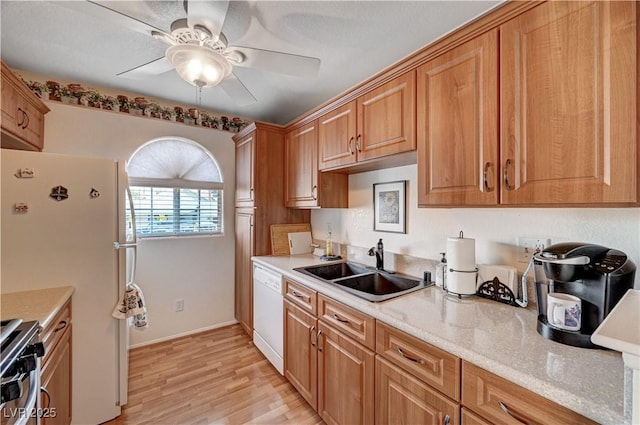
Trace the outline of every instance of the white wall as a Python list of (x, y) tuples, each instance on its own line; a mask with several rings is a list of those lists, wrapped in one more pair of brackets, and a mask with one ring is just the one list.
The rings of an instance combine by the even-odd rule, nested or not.
[[(417, 165), (400, 167), (351, 175), (349, 179), (349, 208), (312, 210), (311, 221), (314, 238), (325, 239), (328, 221), (332, 224), (334, 240), (342, 243), (363, 247), (373, 247), (379, 238), (383, 238), (386, 251), (435, 260), (440, 259), (439, 252), (444, 252), (447, 237), (456, 236), (463, 230), (465, 237), (476, 238), (476, 255), (478, 264), (501, 264), (517, 266), (521, 273), (526, 265), (517, 261), (517, 236), (533, 236), (550, 238), (552, 243), (567, 241), (595, 243), (624, 251), (634, 262), (636, 266), (640, 266), (640, 208), (457, 208), (453, 209), (431, 208), (417, 208)], [(373, 205), (372, 184), (376, 183), (408, 179), (407, 192), (407, 234), (373, 232)], [(636, 272), (635, 287), (640, 289), (640, 272)]]
[[(130, 339), (131, 345), (138, 345), (201, 329), (213, 327), (234, 321), (234, 222), (235, 150), (231, 133), (117, 113), (61, 104), (57, 102), (47, 102), (52, 111), (45, 116), (45, 151), (49, 152), (127, 160), (138, 147), (151, 139), (163, 136), (178, 136), (191, 139), (201, 144), (213, 154), (221, 169), (225, 183), (224, 202), (224, 236), (162, 238), (142, 240), (139, 247), (136, 282), (142, 287), (148, 307), (150, 326), (144, 331), (132, 330)], [(184, 299), (184, 311), (177, 313), (174, 309), (175, 299)]]

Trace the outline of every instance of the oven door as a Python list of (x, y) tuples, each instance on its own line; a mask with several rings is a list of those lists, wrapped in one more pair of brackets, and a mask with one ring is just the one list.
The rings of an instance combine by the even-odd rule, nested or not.
[(20, 396), (13, 400), (9, 401), (2, 405), (0, 416), (0, 424), (5, 425), (39, 425), (41, 412), (39, 400), (40, 386), (40, 378), (39, 359), (37, 359), (38, 367), (29, 373), (24, 373), (9, 379), (3, 379), (3, 387), (12, 386), (15, 391), (20, 391)]

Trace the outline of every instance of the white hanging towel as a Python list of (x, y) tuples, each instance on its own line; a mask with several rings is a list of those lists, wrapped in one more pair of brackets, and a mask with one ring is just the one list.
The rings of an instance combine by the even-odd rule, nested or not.
[(146, 306), (143, 293), (139, 286), (133, 282), (129, 282), (127, 285), (123, 295), (113, 311), (112, 316), (121, 320), (132, 318), (131, 324), (136, 328), (141, 329), (145, 328), (148, 326)]

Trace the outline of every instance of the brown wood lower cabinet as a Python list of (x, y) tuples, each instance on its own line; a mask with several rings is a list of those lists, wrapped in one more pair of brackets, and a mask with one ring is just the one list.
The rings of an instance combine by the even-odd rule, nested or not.
[[(578, 414), (513, 383), (508, 381), (465, 361), (463, 365), (462, 394), (462, 405), (474, 412), (486, 422), (498, 425), (527, 424), (533, 425), (540, 424), (558, 425), (562, 424), (585, 425), (595, 424), (596, 423)], [(478, 423), (470, 420), (471, 424)]]
[(410, 424), (437, 425), (460, 424), (460, 409), (458, 404), (444, 396), (413, 376), (380, 357), (376, 357), (376, 391), (375, 416), (377, 425)]
[[(374, 423), (374, 382), (375, 374), (374, 363), (375, 353), (329, 324), (304, 310), (316, 311), (315, 305), (309, 306), (310, 299), (315, 303), (317, 293), (307, 289), (311, 296), (300, 299), (295, 297), (285, 299), (284, 312), (284, 331), (285, 335), (284, 354), (284, 362), (285, 376), (322, 418), (328, 424), (368, 425)], [(331, 300), (336, 309), (345, 311), (349, 308)]]
[(321, 321), (317, 324), (319, 329), (317, 346), (318, 350), (318, 413), (327, 424), (372, 424), (374, 420), (374, 353)]
[(60, 311), (47, 327), (42, 332), (41, 340), (45, 348), (45, 355), (42, 360), (41, 387), (47, 391), (41, 393), (41, 406), (43, 415), (41, 425), (67, 425), (71, 423), (72, 406), (71, 391), (71, 380), (72, 376), (71, 365), (72, 356), (71, 301), (69, 301)]

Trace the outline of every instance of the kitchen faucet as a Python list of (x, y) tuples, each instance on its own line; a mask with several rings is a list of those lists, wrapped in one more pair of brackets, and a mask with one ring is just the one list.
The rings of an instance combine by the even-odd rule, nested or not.
[(376, 247), (371, 247), (368, 252), (368, 255), (371, 256), (375, 255), (376, 257), (376, 269), (379, 270), (384, 270), (384, 256), (382, 239), (379, 239), (379, 240)]

